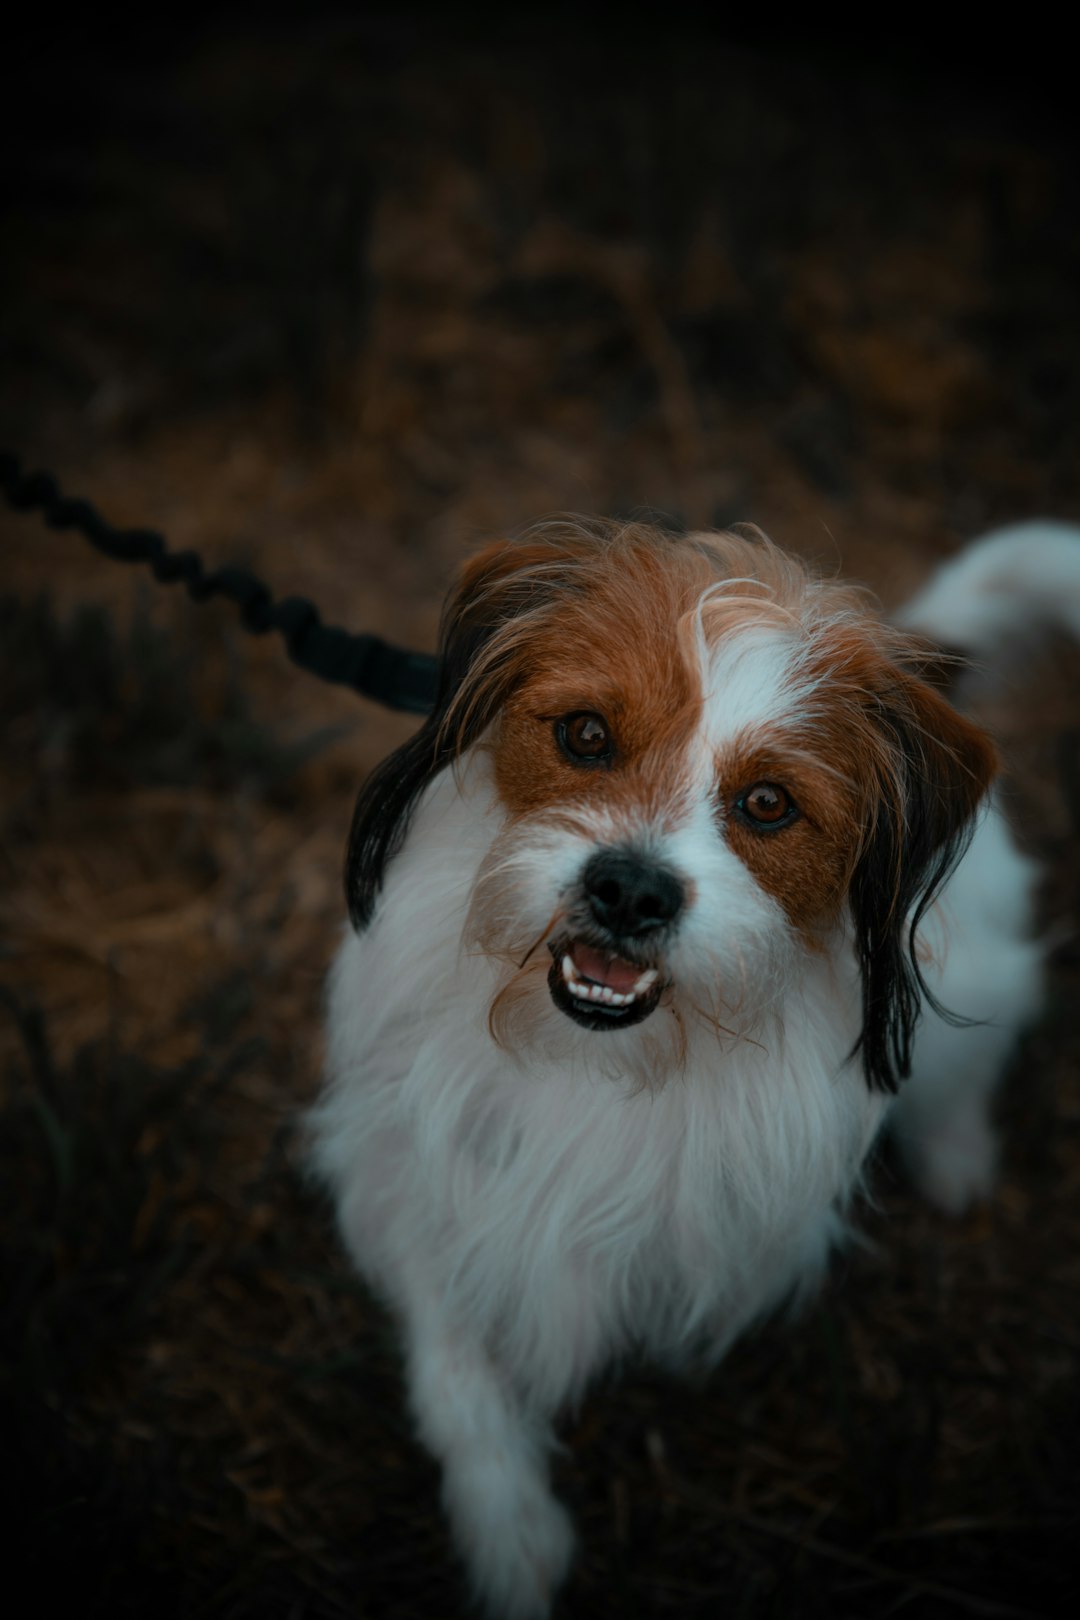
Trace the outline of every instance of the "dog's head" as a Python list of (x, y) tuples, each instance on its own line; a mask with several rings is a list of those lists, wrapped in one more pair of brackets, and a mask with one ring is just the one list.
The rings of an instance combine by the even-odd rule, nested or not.
[(418, 733), (375, 772), (359, 798), (348, 849), (347, 888), (354, 925), (368, 923), (387, 864), (404, 841), (411, 810), (430, 779), (475, 747), (486, 749), (502, 814), (477, 882), (468, 927), (470, 939), (508, 965), (490, 1017), (496, 1037), (565, 1018), (599, 1036), (642, 1025), (664, 1006), (681, 1030), (691, 1018), (744, 1029), (783, 997), (796, 952), (820, 952), (847, 927), (853, 939), (863, 988), (862, 1060), (871, 1085), (892, 1091), (909, 1067), (912, 1036), (926, 988), (915, 953), (913, 929), (958, 857), (996, 763), (989, 739), (917, 676), (918, 648), (880, 622), (860, 593), (819, 579), (757, 535), (666, 536), (644, 525), (558, 523), (486, 549), (466, 567), (444, 611), (437, 707)]

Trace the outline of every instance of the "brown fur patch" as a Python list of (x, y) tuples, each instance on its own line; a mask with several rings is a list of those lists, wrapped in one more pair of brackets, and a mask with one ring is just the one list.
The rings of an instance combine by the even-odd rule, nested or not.
[[(912, 673), (925, 659), (925, 646), (882, 624), (865, 592), (816, 577), (757, 533), (672, 537), (643, 524), (558, 522), (532, 531), (523, 540), (493, 545), (470, 563), (448, 611), (481, 648), (445, 722), (452, 729), (474, 711), (499, 715), (492, 745), (497, 789), (512, 815), (601, 807), (633, 826), (679, 814), (680, 777), (703, 707), (696, 639), (712, 643), (753, 623), (793, 629), (793, 678), (812, 692), (790, 724), (756, 730), (724, 749), (717, 763), (717, 809), (731, 846), (808, 936), (835, 919), (883, 801), (898, 828), (904, 827), (913, 781), (932, 796), (935, 824), (952, 831), (968, 820), (994, 773), (997, 757), (985, 734)], [(558, 718), (580, 710), (598, 712), (610, 729), (614, 751), (610, 766), (576, 764), (563, 755), (554, 736)], [(802, 814), (790, 827), (758, 833), (732, 810), (740, 793), (760, 780), (787, 786)]]
[[(683, 625), (701, 593), (715, 576), (700, 550), (640, 525), (598, 532), (559, 527), (542, 541), (489, 553), (485, 589), (492, 598), (516, 598), (517, 614), (493, 638), (478, 674), (478, 689), (494, 679), (507, 687), (494, 749), (495, 775), (501, 798), (514, 815), (596, 803), (638, 820), (662, 814), (671, 801), (680, 763), (701, 716), (699, 673)], [(582, 709), (602, 715), (614, 742), (611, 766), (578, 765), (565, 757), (555, 738), (559, 718)], [(520, 560), (517, 573), (504, 573), (513, 558)]]
[[(800, 930), (809, 931), (834, 921), (843, 900), (854, 856), (858, 790), (848, 775), (851, 762), (835, 756), (826, 761), (778, 728), (769, 736), (759, 732), (724, 749), (717, 761), (717, 804), (729, 845)], [(737, 811), (736, 801), (750, 787), (763, 780), (786, 787), (801, 813), (791, 824), (773, 829), (750, 826)]]
[[(949, 837), (970, 818), (997, 770), (997, 754), (987, 734), (894, 660), (905, 650), (892, 630), (870, 617), (853, 620), (845, 613), (837, 624), (821, 623), (812, 635), (805, 670), (816, 683), (812, 719), (760, 731), (725, 750), (717, 765), (718, 796), (729, 842), (800, 930), (811, 933), (834, 922), (883, 800), (898, 829), (903, 829), (911, 814), (912, 788), (928, 787)], [(746, 824), (734, 808), (740, 795), (759, 780), (785, 786), (800, 809), (800, 817), (785, 828), (759, 830)], [(899, 884), (903, 836), (896, 841), (897, 864), (890, 882)]]

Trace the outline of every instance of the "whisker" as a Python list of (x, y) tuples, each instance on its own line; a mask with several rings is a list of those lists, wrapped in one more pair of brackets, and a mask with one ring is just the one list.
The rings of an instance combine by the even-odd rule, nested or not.
[(717, 1015), (709, 1013), (691, 998), (685, 997), (692, 1011), (719, 1036), (726, 1036), (741, 1043), (750, 1045), (763, 1052), (768, 1051), (764, 1045), (744, 1031), (733, 1029), (723, 1023)]
[(553, 930), (561, 912), (561, 907), (557, 907), (543, 930), (526, 953), (521, 962), (517, 966), (519, 971), (525, 967), (534, 953), (548, 938)]

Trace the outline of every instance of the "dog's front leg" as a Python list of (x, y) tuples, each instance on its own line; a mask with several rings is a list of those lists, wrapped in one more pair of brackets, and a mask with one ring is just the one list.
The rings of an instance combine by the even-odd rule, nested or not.
[(551, 1601), (569, 1566), (575, 1541), (568, 1516), (552, 1494), (548, 1480), (547, 1455), (553, 1442), (547, 1417), (528, 1411), (477, 1339), (445, 1318), (435, 1291), (421, 1298), (413, 1297), (406, 1312), (408, 1335), (407, 1369), (411, 1402), (421, 1437), (443, 1466), (443, 1502), (478, 1599), (497, 1620), (539, 1620), (548, 1613)]

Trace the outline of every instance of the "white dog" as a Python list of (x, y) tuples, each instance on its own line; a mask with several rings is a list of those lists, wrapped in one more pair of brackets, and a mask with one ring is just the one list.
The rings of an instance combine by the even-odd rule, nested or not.
[[(863, 593), (820, 580), (757, 535), (666, 536), (642, 525), (562, 522), (485, 550), (465, 570), (445, 609), (439, 698), (431, 719), (369, 779), (357, 805), (346, 872), (352, 920), (329, 987), (329, 1088), (314, 1117), (316, 1159), (352, 1259), (400, 1320), (413, 1408), (421, 1437), (442, 1464), (445, 1505), (477, 1594), (494, 1617), (543, 1616), (571, 1560), (573, 1532), (547, 1481), (552, 1419), (606, 1363), (635, 1352), (675, 1366), (716, 1360), (739, 1332), (819, 1277), (872, 1144), (889, 1112), (915, 1181), (939, 1206), (957, 1211), (991, 1187), (996, 1156), (988, 1103), (1018, 1029), (1040, 1006), (1043, 952), (1032, 929), (1033, 864), (1017, 852), (989, 791), (998, 761), (989, 738), (920, 677), (928, 647), (880, 621)], [(984, 661), (1044, 616), (1080, 628), (1080, 532), (1036, 524), (980, 542), (943, 571), (905, 615), (905, 624)]]

